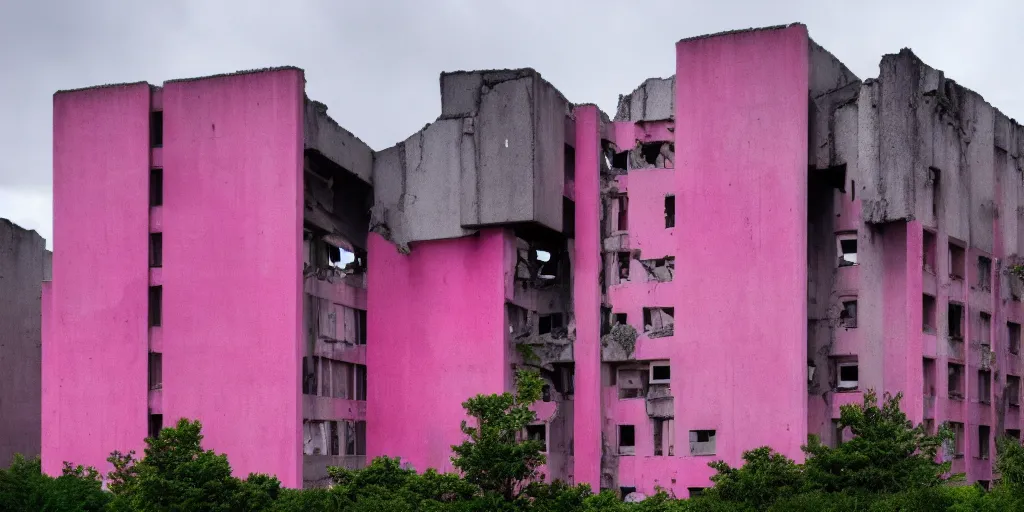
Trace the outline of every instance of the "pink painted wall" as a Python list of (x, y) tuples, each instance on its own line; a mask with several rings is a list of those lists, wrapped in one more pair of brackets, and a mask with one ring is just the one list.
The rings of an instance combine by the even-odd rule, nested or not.
[(43, 420), (42, 452), (43, 468), (48, 474), (59, 474), (63, 460), (107, 469), (106, 458), (112, 450), (140, 449), (147, 432), (147, 344), (149, 124), (150, 88), (144, 83), (56, 93), (54, 97), (54, 152), (53, 157), (54, 231), (53, 282), (49, 293), (50, 303), (44, 322), (48, 327), (43, 356)]
[(163, 92), (164, 119), (163, 292), (163, 405), (165, 425), (184, 417), (202, 420), (206, 447), (227, 454), (237, 475), (259, 472), (275, 474), (285, 486), (302, 486), (300, 371), (302, 304), (301, 278), (303, 72), (297, 68), (166, 83)]
[(505, 283), (513, 266), (506, 253), (507, 231), (490, 228), (470, 237), (411, 244), (411, 254), (401, 255), (394, 246), (373, 232), (369, 235), (368, 262), (368, 341), (367, 460), (380, 455), (400, 456), (421, 472), (429, 467), (450, 471), (451, 446), (465, 440), (458, 426), (465, 416), (461, 403), (478, 393), (499, 393), (507, 390), (509, 369), (506, 350)]
[(574, 457), (574, 483), (588, 483), (594, 491), (599, 489), (602, 451), (601, 374), (600, 310), (601, 294), (599, 278), (601, 263), (600, 217), (601, 213), (599, 164), (598, 160), (600, 150), (598, 110), (593, 104), (576, 108), (575, 151), (575, 223), (573, 296), (576, 331), (576, 339), (573, 346), (575, 363), (575, 383), (573, 427)]
[(717, 457), (736, 464), (742, 451), (766, 444), (794, 459), (802, 460), (800, 445), (806, 442), (807, 238), (808, 47), (807, 28), (797, 25), (781, 29), (759, 30), (682, 41), (677, 44), (676, 115), (676, 271), (674, 283), (677, 289), (672, 388), (676, 399), (676, 447), (687, 450), (688, 430), (717, 429)]

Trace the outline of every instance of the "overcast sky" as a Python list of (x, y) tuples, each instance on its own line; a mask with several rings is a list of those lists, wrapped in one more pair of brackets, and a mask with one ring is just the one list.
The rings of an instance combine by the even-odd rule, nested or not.
[(51, 239), (52, 93), (58, 89), (143, 80), (156, 84), (169, 79), (280, 65), (293, 65), (306, 69), (307, 95), (327, 104), (332, 117), (377, 150), (388, 147), (435, 119), (440, 109), (438, 74), (444, 70), (533, 67), (575, 103), (592, 102), (613, 115), (618, 94), (631, 92), (644, 78), (674, 74), (674, 43), (681, 38), (725, 30), (798, 22), (807, 23), (811, 37), (841, 59), (861, 78), (876, 77), (880, 56), (909, 46), (927, 63), (975, 91), (1011, 117), (1024, 118), (1023, 71), (1018, 50), (1024, 47), (1024, 5), (1012, 0), (847, 1), (808, 0), (618, 1), (355, 1), (307, 0), (269, 1), (0, 0), (0, 215)]

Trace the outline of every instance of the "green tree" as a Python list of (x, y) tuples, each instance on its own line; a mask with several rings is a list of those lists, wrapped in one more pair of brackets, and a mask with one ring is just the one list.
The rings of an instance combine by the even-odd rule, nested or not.
[(464, 402), (463, 406), (475, 425), (467, 421), (462, 421), (461, 430), (469, 438), (461, 444), (452, 447), (454, 454), (451, 460), (454, 466), (462, 472), (468, 482), (478, 486), (485, 492), (497, 493), (507, 501), (515, 499), (527, 483), (538, 476), (537, 468), (545, 462), (542, 442), (524, 439), (525, 428), (537, 419), (535, 414), (529, 406), (541, 398), (543, 382), (536, 372), (520, 370), (516, 373), (516, 393), (479, 395)]
[(839, 423), (841, 427), (850, 429), (855, 437), (835, 448), (825, 446), (813, 435), (803, 449), (807, 456), (804, 472), (809, 489), (830, 492), (867, 493), (897, 493), (906, 490), (933, 487), (942, 483), (950, 468), (950, 463), (936, 463), (938, 452), (944, 441), (953, 439), (951, 431), (943, 425), (937, 436), (929, 435), (921, 425), (914, 427), (899, 406), (901, 395), (891, 396), (885, 393), (881, 407), (873, 390), (864, 394), (862, 405), (850, 404), (842, 406)]
[(804, 486), (804, 477), (800, 467), (792, 460), (768, 447), (762, 447), (742, 453), (742, 457), (745, 463), (739, 468), (733, 468), (721, 460), (708, 463), (717, 473), (710, 478), (715, 485), (705, 493), (706, 499), (739, 504), (761, 511), (782, 497), (790, 496), (801, 491)]

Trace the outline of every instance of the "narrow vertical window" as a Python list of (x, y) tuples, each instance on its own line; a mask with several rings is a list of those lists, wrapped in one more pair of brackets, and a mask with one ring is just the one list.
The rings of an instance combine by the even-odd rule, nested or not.
[(150, 139), (151, 147), (156, 148), (162, 147), (163, 141), (163, 111), (156, 111), (151, 112), (150, 125)]
[(664, 211), (665, 210), (665, 228), (671, 228), (675, 227), (676, 220), (675, 203), (675, 195), (669, 195), (665, 197)]

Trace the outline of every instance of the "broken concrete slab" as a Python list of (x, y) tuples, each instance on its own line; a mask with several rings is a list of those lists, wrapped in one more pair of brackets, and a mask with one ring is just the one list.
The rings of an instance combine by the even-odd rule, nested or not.
[(675, 75), (668, 78), (650, 78), (646, 80), (631, 93), (626, 95), (620, 95), (614, 121), (652, 121), (674, 119), (675, 83)]
[(305, 102), (304, 121), (304, 147), (308, 150), (314, 150), (355, 175), (368, 184), (373, 184), (373, 162), (374, 152), (370, 147), (357, 137), (343, 128), (327, 114), (327, 105), (307, 98)]

